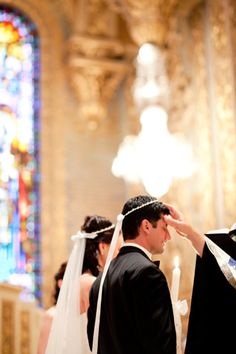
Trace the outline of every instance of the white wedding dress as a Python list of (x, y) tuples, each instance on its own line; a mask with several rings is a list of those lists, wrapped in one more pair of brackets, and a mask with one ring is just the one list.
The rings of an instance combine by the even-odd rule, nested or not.
[(81, 319), (81, 335), (82, 349), (82, 353), (80, 354), (91, 354), (91, 353), (88, 342), (87, 335), (87, 313), (84, 313), (80, 315)]

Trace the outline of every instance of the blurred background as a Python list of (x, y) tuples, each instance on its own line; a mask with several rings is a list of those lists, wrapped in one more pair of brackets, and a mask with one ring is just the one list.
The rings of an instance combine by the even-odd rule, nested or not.
[[(52, 304), (53, 277), (60, 264), (68, 258), (72, 245), (70, 238), (80, 227), (86, 215), (97, 214), (106, 216), (114, 221), (128, 198), (138, 194), (150, 194), (163, 201), (177, 206), (196, 229), (203, 233), (213, 229), (229, 227), (236, 221), (234, 207), (236, 203), (236, 100), (235, 96), (236, 44), (236, 4), (234, 0), (76, 0), (6, 0), (0, 4), (0, 285), (2, 353), (20, 353), (19, 348), (24, 348), (24, 353), (34, 353), (37, 334), (37, 310), (48, 307)], [(172, 241), (167, 244), (166, 251), (159, 259), (170, 286), (175, 257), (178, 256), (181, 272), (179, 298), (187, 300), (190, 306), (194, 269), (196, 256), (189, 243), (172, 232)], [(188, 312), (182, 319), (184, 338), (188, 321)], [(30, 320), (35, 324), (35, 335), (29, 334), (30, 328), (33, 332)]]

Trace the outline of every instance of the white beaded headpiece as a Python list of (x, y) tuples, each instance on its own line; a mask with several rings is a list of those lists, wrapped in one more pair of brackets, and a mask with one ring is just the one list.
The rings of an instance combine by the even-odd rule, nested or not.
[(74, 235), (71, 236), (71, 240), (74, 241), (80, 240), (83, 239), (93, 239), (97, 237), (102, 233), (110, 230), (116, 227), (115, 226), (113, 223), (112, 225), (105, 228), (101, 229), (100, 230), (89, 233), (84, 231), (79, 231)]

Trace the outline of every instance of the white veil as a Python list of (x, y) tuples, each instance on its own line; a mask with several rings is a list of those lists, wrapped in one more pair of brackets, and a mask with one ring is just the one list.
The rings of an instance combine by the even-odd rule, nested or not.
[(87, 233), (79, 231), (76, 235), (72, 236), (72, 240), (74, 241), (74, 245), (68, 261), (58, 299), (56, 306), (55, 316), (54, 316), (46, 350), (46, 354), (82, 354), (81, 326), (80, 309), (80, 278), (82, 271), (86, 241), (87, 238), (93, 239), (98, 236), (98, 234), (111, 229), (114, 228), (114, 224), (108, 227), (92, 233)]

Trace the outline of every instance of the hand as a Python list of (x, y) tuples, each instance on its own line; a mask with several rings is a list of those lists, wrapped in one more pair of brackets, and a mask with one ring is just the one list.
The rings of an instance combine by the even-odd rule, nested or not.
[(177, 233), (184, 237), (187, 237), (189, 227), (190, 226), (182, 221), (183, 220), (173, 218), (171, 215), (164, 215), (164, 219), (167, 224), (171, 226), (175, 229)]
[(165, 206), (169, 209), (170, 213), (170, 215), (164, 215), (164, 219), (167, 224), (171, 226), (175, 229), (177, 233), (191, 241), (192, 245), (200, 257), (201, 255), (202, 257), (203, 250), (205, 243), (205, 237), (196, 231), (190, 224), (186, 223), (183, 219), (183, 215), (175, 208), (171, 205), (165, 203)]
[(184, 222), (183, 214), (179, 211), (172, 205), (165, 203), (163, 204), (169, 209), (170, 213), (170, 215), (165, 215), (165, 217), (164, 217), (167, 224), (175, 228), (176, 232), (182, 236), (186, 238), (190, 227), (191, 226)]
[(169, 209), (171, 217), (174, 219), (181, 221), (183, 221), (183, 214), (177, 210), (174, 206), (166, 203), (163, 204)]

